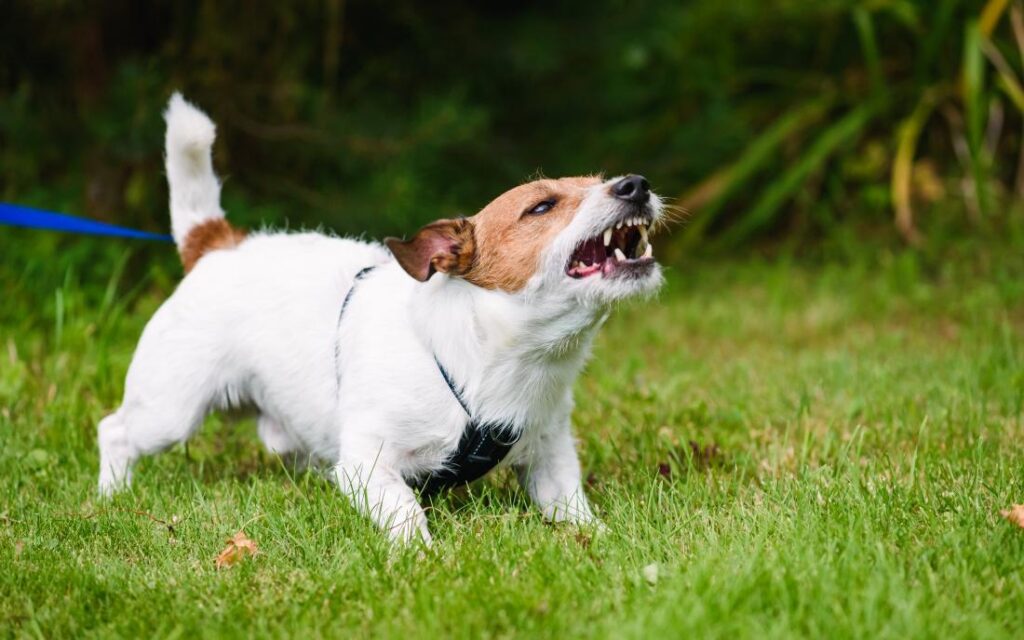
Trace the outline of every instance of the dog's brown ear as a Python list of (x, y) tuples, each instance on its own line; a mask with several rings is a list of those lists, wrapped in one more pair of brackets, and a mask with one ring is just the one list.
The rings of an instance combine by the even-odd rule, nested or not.
[(446, 219), (431, 223), (419, 230), (413, 238), (406, 241), (396, 238), (386, 238), (385, 243), (405, 271), (415, 279), (422, 282), (428, 280), (435, 271), (457, 276), (465, 275), (472, 266), (475, 255), (475, 243), (472, 224), (468, 219), (462, 218), (454, 220)]

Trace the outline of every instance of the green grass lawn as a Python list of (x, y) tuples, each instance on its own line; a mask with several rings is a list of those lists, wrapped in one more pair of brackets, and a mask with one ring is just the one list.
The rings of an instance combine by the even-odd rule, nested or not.
[[(51, 637), (107, 636), (560, 637), (1020, 637), (1024, 615), (1024, 533), (998, 513), (1024, 498), (1024, 251), (969, 251), (929, 263), (910, 254), (880, 252), (862, 260), (799, 262), (750, 258), (678, 264), (658, 301), (619, 309), (596, 344), (595, 357), (578, 383), (575, 421), (589, 491), (609, 530), (601, 535), (543, 523), (506, 472), (444, 499), (429, 512), (436, 543), (429, 551), (395, 551), (317, 474), (295, 475), (258, 446), (253, 420), (213, 417), (191, 445), (140, 463), (132, 491), (106, 504), (96, 499), (95, 424), (119, 402), (125, 370), (144, 322), (175, 283), (176, 269), (170, 249), (100, 245), (4, 231), (0, 247), (0, 635)], [(226, 539), (241, 529), (259, 544), (259, 554), (224, 571), (213, 564)]]

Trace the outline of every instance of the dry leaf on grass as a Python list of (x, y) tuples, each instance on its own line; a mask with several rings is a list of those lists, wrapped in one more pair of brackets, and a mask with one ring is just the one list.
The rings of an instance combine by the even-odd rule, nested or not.
[(1017, 504), (1012, 506), (1009, 510), (1003, 510), (999, 512), (1004, 518), (1022, 528), (1024, 528), (1024, 504)]
[(244, 532), (240, 531), (227, 541), (226, 546), (218, 555), (216, 559), (216, 567), (219, 569), (233, 566), (247, 556), (251, 556), (256, 554), (258, 550), (256, 543), (245, 535)]

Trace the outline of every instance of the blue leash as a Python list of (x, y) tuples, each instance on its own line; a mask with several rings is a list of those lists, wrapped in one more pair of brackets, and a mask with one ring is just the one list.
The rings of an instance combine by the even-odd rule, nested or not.
[(65, 214), (5, 203), (0, 203), (0, 224), (21, 227), (84, 234), (122, 237), (167, 242), (173, 242), (172, 236), (165, 234), (159, 234), (136, 230)]

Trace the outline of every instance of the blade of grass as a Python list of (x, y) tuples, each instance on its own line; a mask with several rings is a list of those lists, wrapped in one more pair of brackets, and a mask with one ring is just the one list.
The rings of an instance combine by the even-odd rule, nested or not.
[(988, 39), (981, 42), (983, 51), (997, 72), (997, 85), (1010, 99), (1019, 110), (1024, 114), (1024, 91), (1014, 72), (997, 47)]
[(931, 23), (926, 29), (925, 41), (921, 48), (921, 53), (916, 62), (916, 75), (919, 84), (924, 84), (931, 68), (938, 54), (941, 44), (947, 41), (948, 34), (953, 21), (953, 14), (957, 4), (957, 0), (942, 0), (934, 12), (934, 18)]
[(1018, 110), (1024, 113), (1024, 89), (1016, 79), (1011, 76), (1006, 75), (1002, 70), (997, 70), (999, 74), (996, 84), (999, 89), (1004, 92)]
[(862, 6), (858, 6), (852, 12), (854, 22), (864, 57), (873, 93), (877, 96), (885, 92), (885, 85), (883, 77), (879, 51), (875, 31), (870, 13)]
[(734, 245), (770, 223), (775, 218), (783, 204), (790, 199), (812, 173), (818, 169), (842, 146), (857, 138), (875, 116), (884, 108), (886, 100), (874, 99), (853, 107), (841, 118), (820, 134), (802, 156), (776, 181), (770, 185), (751, 209), (732, 228), (725, 232), (716, 245)]
[(977, 22), (970, 22), (966, 29), (963, 57), (962, 88), (968, 139), (973, 144), (980, 144), (983, 127), (983, 111), (981, 107), (984, 73), (981, 31)]
[(917, 245), (920, 241), (920, 234), (915, 227), (911, 199), (911, 183), (913, 172), (913, 161), (921, 131), (934, 109), (940, 94), (937, 89), (933, 88), (924, 93), (913, 111), (899, 126), (897, 134), (896, 153), (894, 158), (891, 181), (891, 190), (895, 212), (895, 223), (898, 230), (908, 244)]
[(1021, 2), (1018, 0), (1011, 9), (1010, 20), (1015, 42), (1022, 61), (1024, 61), (1024, 11), (1021, 6)]
[[(1024, 63), (1024, 10), (1022, 10), (1020, 0), (1017, 0), (1011, 8), (1010, 18), (1012, 30), (1020, 58)], [(1018, 197), (1024, 197), (1024, 143), (1022, 143), (1019, 150), (1014, 190)]]
[(989, 0), (983, 9), (979, 20), (979, 24), (981, 35), (986, 38), (993, 32), (1009, 3), (1009, 0)]
[(984, 57), (982, 49), (983, 35), (978, 21), (972, 21), (967, 25), (964, 44), (962, 82), (962, 88), (968, 144), (970, 155), (970, 167), (979, 211), (983, 216), (988, 212), (987, 165), (983, 156), (983, 144), (985, 109), (983, 105), (984, 75)]
[(971, 221), (978, 221), (980, 216), (977, 195), (978, 191), (973, 184), (973, 173), (971, 169), (971, 156), (962, 116), (952, 103), (942, 104), (940, 111), (948, 123), (950, 140), (956, 157), (964, 172), (960, 181), (966, 209)]

